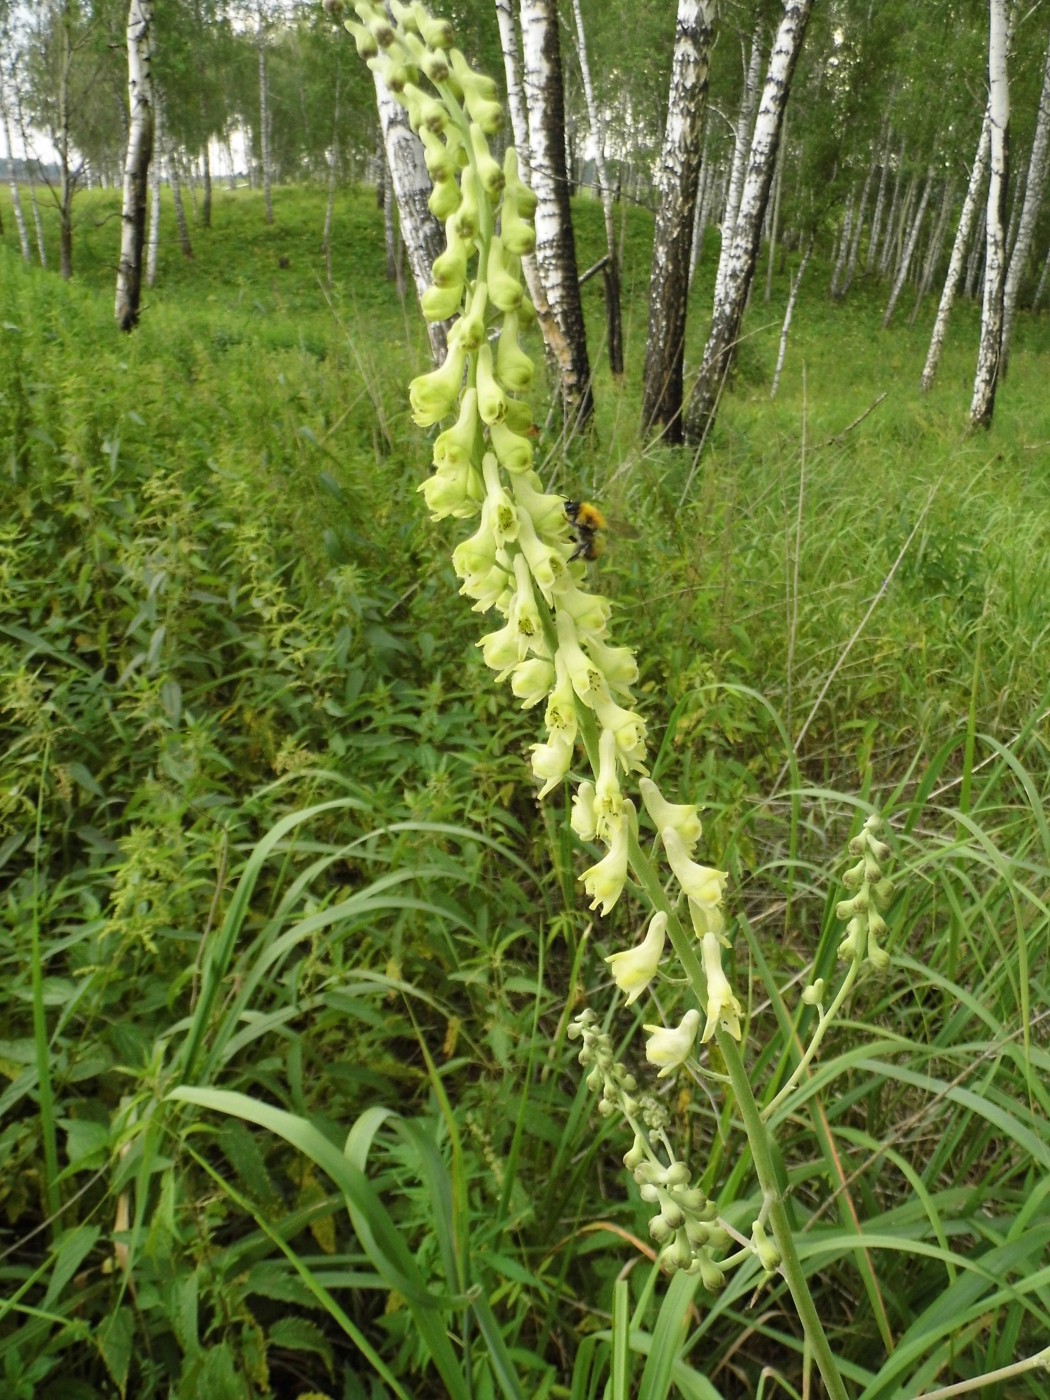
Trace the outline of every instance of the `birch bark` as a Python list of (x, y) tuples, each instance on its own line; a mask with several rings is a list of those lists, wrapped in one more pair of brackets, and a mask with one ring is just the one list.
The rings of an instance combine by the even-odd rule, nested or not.
[(547, 346), (555, 356), (566, 426), (572, 430), (587, 423), (593, 411), (591, 379), (579, 285), (566, 169), (564, 106), (556, 0), (521, 0), (524, 88), (527, 104), (531, 185), (539, 203), (535, 213), (536, 257), (539, 279), (561, 339), (560, 344)]
[(993, 416), (1001, 353), (1004, 279), (1004, 221), (1007, 180), (1007, 138), (1009, 119), (1009, 99), (1007, 69), (1007, 48), (1008, 44), (1006, 0), (990, 0), (989, 57), (990, 170), (986, 225), (985, 270), (981, 334), (970, 417), (971, 427), (989, 427)]
[(151, 65), (151, 30), (153, 18), (153, 0), (130, 0), (127, 24), (128, 73), (130, 122), (124, 176), (120, 255), (116, 287), (115, 316), (121, 331), (130, 332), (138, 322), (141, 296), (143, 251), (145, 240), (149, 166), (153, 150), (154, 98)]
[(934, 184), (934, 170), (932, 166), (928, 168), (925, 184), (918, 209), (908, 228), (901, 256), (898, 262), (895, 280), (882, 323), (883, 329), (888, 328), (894, 312), (897, 301), (906, 279)]
[(721, 226), (721, 245), (719, 262), (716, 274), (714, 300), (716, 306), (724, 294), (725, 280), (751, 147), (750, 139), (761, 70), (761, 40), (762, 28), (760, 23), (753, 33), (750, 61), (745, 71), (743, 89), (734, 137), (734, 150)]
[(1016, 239), (1010, 259), (1004, 290), (1002, 338), (1000, 361), (1000, 375), (1005, 378), (1021, 283), (1030, 253), (1043, 194), (1050, 143), (1050, 43), (1048, 43), (1034, 136), (1028, 167), (1023, 204)]
[(716, 7), (714, 0), (679, 0), (664, 142), (657, 177), (658, 202), (649, 293), (648, 335), (644, 374), (642, 418), (643, 433), (662, 427), (665, 441), (677, 443), (683, 440), (682, 410), (684, 351), (692, 242), (700, 170), (701, 136), (707, 97), (709, 58)]
[(919, 282), (915, 303), (909, 319), (909, 327), (914, 325), (922, 302), (929, 290), (943, 248), (949, 219), (954, 201), (955, 182), (952, 178), (945, 182), (941, 203), (936, 223), (931, 235)]
[(605, 150), (605, 122), (595, 95), (587, 49), (580, 0), (573, 0), (573, 10), (576, 29), (578, 54), (591, 133), (606, 236), (607, 261), (605, 271), (607, 326), (607, 346), (611, 371), (616, 376), (623, 375), (623, 348), (619, 264), (614, 218), (613, 196)]
[(814, 0), (785, 0), (783, 16), (774, 43), (751, 147), (751, 151), (726, 272), (724, 295), (715, 309), (708, 340), (687, 413), (686, 438), (702, 444), (714, 421), (720, 391), (733, 362), (739, 331), (755, 267), (763, 216), (775, 165), (781, 126), (792, 80)]
[(162, 134), (159, 105), (154, 101), (154, 123), (153, 138), (154, 154), (151, 161), (149, 177), (150, 199), (149, 228), (147, 238), (146, 265), (146, 285), (151, 288), (156, 280), (159, 246), (160, 208), (162, 184), (161, 173)]
[(865, 269), (866, 274), (871, 274), (876, 264), (888, 174), (890, 147), (890, 137), (888, 129), (880, 157), (881, 165), (880, 176), (868, 245)]
[(800, 264), (791, 285), (780, 338), (777, 361), (770, 392), (770, 399), (774, 400), (777, 394), (786, 352), (789, 330), (800, 284), (812, 252), (813, 242), (812, 236), (807, 244)]
[[(430, 210), (428, 200), (432, 187), (420, 140), (411, 130), (407, 110), (394, 99), (380, 73), (373, 72), (386, 159), (398, 208), (400, 230), (417, 294), (420, 298), (430, 285), (433, 261), (445, 248), (444, 230)], [(428, 322), (427, 331), (436, 364), (443, 361), (446, 349), (446, 330), (443, 322)]]
[(266, 54), (264, 14), (260, 4), (257, 16), (257, 37), (260, 126), (260, 155), (264, 193), (265, 219), (268, 226), (274, 222), (271, 182), (270, 124), (268, 77)]
[(28, 262), (32, 259), (27, 228), (21, 205), (18, 184), (15, 172), (15, 166), (11, 136), (10, 119), (2, 71), (0, 71), (0, 111), (7, 153), (8, 179), (14, 218), (19, 237), (21, 252), (24, 261)]

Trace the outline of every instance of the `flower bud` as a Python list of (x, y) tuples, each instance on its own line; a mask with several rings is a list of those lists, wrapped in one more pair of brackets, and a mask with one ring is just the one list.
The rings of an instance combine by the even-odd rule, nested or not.
[(504, 173), (507, 191), (513, 196), (522, 217), (529, 219), (534, 217), (538, 203), (537, 197), (528, 185), (521, 180), (519, 172), (519, 164), (516, 149), (509, 145), (504, 156)]
[(520, 306), (524, 296), (520, 278), (520, 265), (518, 259), (509, 260), (504, 251), (501, 238), (496, 234), (490, 241), (486, 271), (490, 299), (497, 308), (505, 312), (516, 311)]
[(496, 455), (504, 469), (512, 474), (529, 470), (532, 464), (533, 450), (531, 442), (513, 431), (505, 423), (495, 422), (490, 425), (490, 440)]
[(478, 235), (481, 224), (479, 195), (477, 177), (472, 169), (468, 168), (463, 171), (460, 183), (461, 202), (456, 212), (457, 229), (461, 237), (468, 240), (474, 239)]
[(379, 52), (378, 45), (371, 31), (364, 26), (346, 18), (343, 22), (345, 29), (351, 34), (354, 39), (359, 57), (366, 61), (376, 57)]
[(433, 450), (434, 462), (439, 469), (447, 465), (460, 468), (474, 461), (479, 425), (477, 390), (468, 387), (463, 393), (459, 414), (456, 423), (441, 433), (434, 442)]
[(535, 251), (536, 235), (533, 226), (524, 220), (520, 214), (517, 199), (509, 193), (505, 192), (500, 212), (500, 235), (505, 252), (520, 256), (525, 256)]
[(495, 371), (501, 384), (512, 393), (523, 393), (530, 387), (535, 371), (535, 366), (530, 356), (519, 348), (517, 339), (518, 317), (514, 311), (507, 311), (504, 317), (496, 352)]
[(444, 286), (432, 285), (425, 290), (420, 300), (421, 309), (425, 320), (432, 323), (447, 320), (462, 309), (463, 285)]
[(448, 50), (452, 46), (454, 39), (452, 26), (448, 20), (439, 16), (432, 16), (423, 4), (417, 1), (412, 6), (412, 13), (419, 31), (428, 46), (435, 49)]
[(507, 402), (502, 390), (494, 377), (491, 347), (484, 340), (477, 350), (476, 376), (479, 410), (482, 419), (488, 426), (504, 420), (507, 409)]
[(437, 182), (428, 199), (428, 206), (436, 219), (443, 222), (456, 213), (461, 203), (461, 193), (459, 185), (455, 179), (451, 178)]
[[(504, 186), (505, 178), (501, 166), (491, 155), (484, 133), (476, 121), (471, 121), (469, 129), (469, 135), (474, 156), (478, 177), (490, 203), (496, 203)], [(502, 109), (500, 109), (500, 124), (502, 124)]]
[(429, 427), (439, 422), (451, 412), (458, 400), (465, 366), (465, 354), (463, 350), (450, 344), (446, 359), (439, 368), (412, 380), (409, 386), (409, 397), (415, 423), (422, 427)]

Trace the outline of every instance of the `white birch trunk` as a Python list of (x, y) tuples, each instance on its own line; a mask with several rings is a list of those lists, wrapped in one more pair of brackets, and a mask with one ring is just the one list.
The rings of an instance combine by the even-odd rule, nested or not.
[(154, 97), (151, 64), (151, 30), (153, 19), (153, 0), (130, 0), (127, 24), (129, 107), (130, 121), (124, 175), (120, 254), (116, 287), (115, 316), (118, 326), (126, 333), (138, 323), (141, 295), (143, 250), (145, 242), (149, 166), (153, 151)]
[(605, 272), (605, 284), (607, 307), (607, 351), (612, 373), (619, 377), (623, 372), (623, 349), (619, 265), (614, 218), (613, 196), (605, 150), (605, 121), (595, 95), (587, 49), (580, 0), (573, 0), (573, 9), (577, 38), (578, 54), (591, 133), (606, 235), (607, 262)]
[(928, 170), (924, 188), (918, 209), (909, 227), (900, 259), (898, 263), (897, 272), (891, 294), (882, 323), (883, 329), (888, 328), (898, 299), (905, 282), (934, 184), (934, 171), (932, 165)]
[(161, 156), (163, 135), (161, 125), (161, 113), (159, 104), (155, 99), (154, 108), (154, 126), (153, 137), (154, 153), (150, 168), (150, 209), (146, 261), (146, 283), (149, 288), (154, 285), (156, 278), (159, 248), (160, 210), (162, 185), (161, 170), (162, 165)]
[(497, 19), (504, 59), (509, 111), (514, 142), (518, 157), (520, 175), (525, 183), (531, 184), (529, 136), (527, 110), (523, 88), (519, 34), (512, 0), (496, 0)]
[(862, 190), (843, 276), (836, 293), (838, 300), (844, 299), (854, 279), (864, 225), (864, 221), (875, 173), (877, 157), (874, 152)]
[(1009, 119), (1009, 99), (1007, 69), (1008, 31), (1005, 0), (990, 0), (989, 57), (990, 167), (986, 223), (985, 270), (981, 335), (970, 416), (971, 427), (990, 427), (993, 415), (1001, 352), (1004, 278), (1004, 210), (1007, 181), (1007, 135)]
[(1040, 278), (1033, 299), (1032, 306), (1032, 310), (1035, 311), (1041, 303), (1050, 273), (1050, 251), (1049, 249), (1047, 255), (1044, 261)]
[(538, 202), (534, 220), (536, 235), (536, 263), (545, 298), (560, 336), (560, 343), (548, 341), (548, 348), (555, 359), (566, 424), (573, 427), (587, 423), (593, 410), (590, 374), (569, 199), (564, 134), (564, 106), (558, 26), (557, 0), (521, 0), (521, 16), (524, 90), (527, 98), (531, 184)]
[(1000, 375), (1005, 378), (1021, 283), (1030, 253), (1043, 194), (1050, 140), (1050, 44), (1048, 42), (1035, 131), (1028, 167), (1023, 204), (1016, 239), (1011, 255), (1004, 288), (1003, 319), (1000, 365)]
[(0, 72), (0, 119), (2, 123), (7, 153), (8, 178), (13, 214), (19, 238), (21, 253), (24, 261), (28, 263), (32, 259), (27, 228), (21, 205), (18, 183), (16, 178), (9, 112), (2, 72)]
[(878, 260), (878, 273), (883, 277), (888, 271), (894, 240), (893, 234), (896, 224), (900, 200), (906, 150), (906, 145), (902, 142), (889, 210), (886, 216)]
[[(520, 35), (513, 0), (496, 0), (497, 18), (503, 52), (511, 126), (519, 163), (519, 173), (526, 184), (532, 185), (528, 116), (523, 83)], [(534, 253), (522, 258), (522, 270), (529, 296), (535, 307), (549, 362), (556, 367), (570, 360), (570, 350), (547, 301)]]
[(723, 297), (726, 271), (739, 209), (751, 145), (750, 138), (758, 91), (762, 57), (761, 42), (762, 26), (758, 25), (753, 34), (750, 60), (745, 71), (743, 88), (734, 137), (734, 150), (721, 226), (721, 250), (715, 282), (714, 302), (716, 306)]
[(690, 258), (700, 166), (701, 134), (706, 106), (710, 49), (716, 8), (714, 0), (679, 0), (663, 148), (657, 174), (658, 201), (650, 282), (647, 345), (643, 384), (642, 424), (644, 433), (661, 426), (666, 442), (682, 442), (683, 373)]
[(771, 298), (775, 259), (779, 228), (784, 166), (786, 158), (787, 140), (787, 114), (785, 114), (778, 153), (774, 182), (772, 212), (770, 224), (767, 274), (764, 300), (767, 304)]
[[(444, 231), (430, 210), (428, 201), (432, 185), (419, 138), (411, 131), (407, 110), (394, 99), (380, 73), (376, 70), (373, 74), (386, 159), (398, 208), (400, 227), (415, 288), (420, 299), (430, 285), (433, 262), (445, 247)], [(446, 351), (446, 330), (443, 322), (428, 322), (427, 330), (435, 362), (442, 363)]]
[(883, 145), (880, 157), (881, 164), (880, 175), (868, 246), (865, 269), (866, 274), (870, 275), (875, 268), (878, 251), (888, 174), (890, 146), (890, 134), (887, 128), (886, 138)]
[(770, 393), (771, 401), (775, 399), (778, 389), (785, 357), (789, 330), (800, 284), (812, 251), (813, 239), (809, 239), (798, 269), (791, 285), (780, 337), (778, 356)]
[(328, 192), (322, 239), (322, 250), (325, 260), (327, 287), (332, 288), (332, 278), (331, 233), (333, 221), (339, 154), (338, 132), (339, 126), (341, 76), (337, 74), (334, 94), (332, 142), (329, 157), (329, 169)]
[(929, 290), (944, 244), (949, 220), (954, 201), (955, 181), (950, 179), (946, 182), (936, 223), (931, 235), (919, 282), (916, 299), (909, 321), (909, 327), (914, 325), (922, 302)]
[(846, 265), (851, 244), (856, 200), (855, 185), (850, 190), (849, 199), (844, 213), (836, 257), (828, 294), (835, 300), (841, 298), (840, 283), (844, 278)]
[(757, 119), (726, 272), (723, 300), (716, 306), (711, 328), (687, 416), (687, 437), (702, 444), (713, 423), (721, 390), (734, 359), (742, 318), (754, 273), (763, 216), (771, 185), (786, 102), (814, 0), (785, 0), (783, 17), (776, 33)]
[(270, 133), (270, 120), (264, 20), (261, 6), (258, 13), (257, 39), (260, 123), (260, 153), (264, 193), (265, 219), (268, 225), (274, 222), (271, 183)]
[[(916, 170), (909, 184), (895, 224), (892, 220), (887, 231), (889, 235), (887, 246), (886, 266), (885, 271), (889, 272), (892, 266), (892, 279), (896, 281), (907, 243), (907, 233), (912, 227), (912, 213), (919, 190), (921, 181), (920, 173)], [(927, 193), (929, 189), (929, 175), (924, 189)]]

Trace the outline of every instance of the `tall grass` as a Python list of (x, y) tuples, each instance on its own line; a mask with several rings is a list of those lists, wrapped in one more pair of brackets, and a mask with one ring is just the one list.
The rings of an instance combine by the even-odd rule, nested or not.
[[(5, 884), (0, 950), (9, 989), (2, 1035), (0, 1364), (11, 1396), (571, 1394), (746, 1396), (799, 1387), (805, 1358), (781, 1284), (745, 1267), (718, 1296), (657, 1279), (641, 1200), (618, 1166), (626, 1143), (594, 1117), (564, 1032), (576, 999), (612, 1007), (603, 955), (633, 936), (629, 912), (588, 921), (573, 886), (580, 863), (553, 810), (537, 813), (524, 755), (533, 724), (491, 693), (446, 557), (451, 532), (424, 522), (414, 492), (430, 453), (403, 408), (403, 382), (426, 361), (417, 315), (386, 285), (374, 196), (350, 191), (337, 208), (336, 285), (323, 287), (322, 194), (285, 190), (270, 230), (251, 191), (223, 196), (190, 264), (167, 242), (140, 332), (120, 339), (111, 323), (113, 196), (81, 196), (74, 284), (21, 266), (9, 223), (0, 257), (0, 441), (2, 445), (0, 862)], [(1044, 646), (1050, 518), (1039, 479), (1050, 434), (1044, 320), (1023, 322), (990, 435), (964, 436), (976, 313), (962, 305), (934, 395), (919, 396), (924, 330), (880, 332), (878, 287), (832, 306), (816, 267), (802, 293), (778, 401), (767, 402), (790, 266), (769, 307), (753, 305), (739, 371), (703, 460), (636, 440), (650, 220), (626, 211), (627, 378), (613, 384), (596, 334), (598, 425), (550, 470), (568, 493), (595, 496), (633, 527), (598, 566), (619, 610), (618, 634), (639, 648), (658, 778), (705, 803), (710, 858), (734, 873), (737, 983), (751, 987), (753, 1078), (771, 1098), (794, 1062), (781, 1048), (808, 1027), (790, 981), (833, 966), (839, 853), (867, 803), (884, 810), (900, 871), (889, 976), (864, 982), (805, 1087), (806, 1116), (778, 1125), (806, 1264), (853, 1392), (875, 1399), (994, 1369), (1038, 1348), (1046, 1330), (1047, 734)], [(727, 1221), (746, 1233), (760, 1203), (737, 1123), (717, 1112), (701, 1080), (671, 1105)], [(696, 291), (689, 357), (698, 358), (713, 260), (708, 248)], [(603, 238), (596, 205), (576, 207), (583, 263)], [(640, 1016), (616, 1015), (626, 1058), (638, 1061)], [(601, 327), (599, 291), (587, 284), (589, 324)]]

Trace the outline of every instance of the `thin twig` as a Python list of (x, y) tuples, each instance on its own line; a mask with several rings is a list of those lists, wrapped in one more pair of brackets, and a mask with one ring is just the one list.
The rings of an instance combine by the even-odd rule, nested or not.
[(864, 412), (839, 433), (834, 435), (820, 445), (824, 447), (840, 444), (848, 434), (868, 417), (887, 397), (887, 391), (883, 391)]

